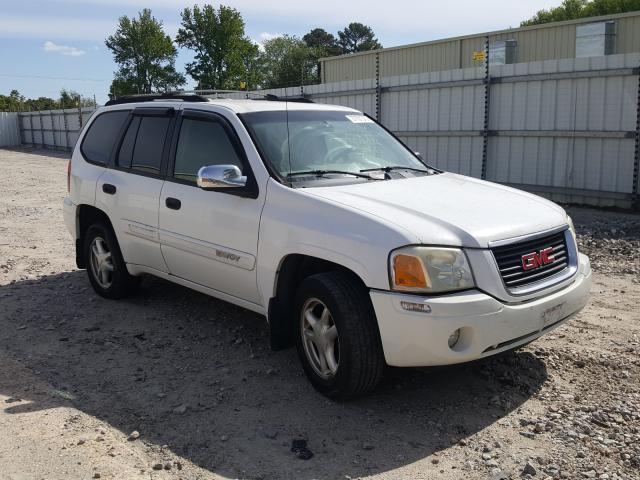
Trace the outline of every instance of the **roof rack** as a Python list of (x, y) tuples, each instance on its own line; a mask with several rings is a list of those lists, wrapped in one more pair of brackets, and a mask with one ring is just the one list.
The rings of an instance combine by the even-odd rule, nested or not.
[(183, 91), (158, 94), (142, 94), (128, 95), (112, 99), (106, 102), (105, 106), (142, 102), (149, 102), (157, 100), (180, 100), (186, 102), (207, 102), (214, 98), (224, 98), (219, 96), (220, 94), (231, 93), (244, 93), (248, 99), (288, 102), (309, 103), (315, 103), (310, 98), (303, 96), (287, 97), (283, 97), (272, 94), (262, 94), (255, 92), (250, 92), (226, 90), (200, 90), (193, 93)]
[(180, 100), (186, 102), (207, 102), (210, 100), (203, 96), (179, 92), (177, 93), (149, 94), (129, 95), (110, 100), (105, 103), (105, 106), (141, 102), (160, 100)]
[(307, 103), (316, 103), (308, 97), (301, 96), (293, 97), (282, 97), (272, 94), (264, 94), (262, 99), (272, 101), (284, 101), (288, 102)]

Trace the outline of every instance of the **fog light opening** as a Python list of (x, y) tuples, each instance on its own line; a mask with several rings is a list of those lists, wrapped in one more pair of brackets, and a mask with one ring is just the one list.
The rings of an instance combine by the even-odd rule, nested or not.
[(461, 329), (457, 329), (449, 336), (448, 341), (448, 345), (450, 349), (453, 349), (458, 343), (460, 339), (461, 331)]

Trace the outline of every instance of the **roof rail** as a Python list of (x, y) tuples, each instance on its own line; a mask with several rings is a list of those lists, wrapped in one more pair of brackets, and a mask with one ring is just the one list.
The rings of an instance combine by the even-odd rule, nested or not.
[(180, 100), (186, 102), (208, 102), (209, 99), (200, 95), (188, 94), (181, 92), (177, 92), (175, 93), (149, 94), (129, 95), (110, 100), (105, 103), (105, 106), (141, 102), (145, 102), (159, 100)]
[(307, 103), (316, 103), (308, 97), (301, 96), (291, 97), (282, 97), (272, 94), (264, 94), (262, 99), (272, 101), (284, 101), (288, 102)]

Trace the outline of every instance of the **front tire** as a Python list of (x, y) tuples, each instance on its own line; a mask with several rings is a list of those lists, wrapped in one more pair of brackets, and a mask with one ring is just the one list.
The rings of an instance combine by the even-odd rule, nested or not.
[(135, 292), (140, 282), (140, 278), (129, 275), (116, 238), (112, 230), (101, 223), (96, 223), (89, 227), (84, 237), (84, 258), (90, 282), (96, 293), (106, 298), (117, 299), (128, 296)]
[(357, 278), (345, 272), (336, 271), (317, 274), (306, 278), (299, 287), (296, 300), (297, 350), (305, 372), (314, 387), (325, 396), (344, 399), (358, 396), (371, 392), (381, 380), (385, 364), (375, 314), (366, 288)]

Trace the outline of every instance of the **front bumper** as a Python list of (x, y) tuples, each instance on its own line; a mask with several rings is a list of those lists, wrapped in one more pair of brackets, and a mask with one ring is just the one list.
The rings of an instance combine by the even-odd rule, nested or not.
[[(437, 297), (424, 297), (391, 292), (371, 291), (370, 294), (377, 317), (385, 358), (389, 365), (401, 367), (447, 365), (480, 359), (527, 343), (562, 324), (582, 309), (587, 304), (591, 283), (591, 270), (588, 257), (579, 253), (578, 270), (572, 283), (562, 289), (542, 297), (520, 303), (503, 303), (495, 298), (477, 290)], [(428, 305), (427, 312), (406, 311), (401, 305), (402, 301)], [(460, 339), (452, 349), (448, 347), (448, 338), (457, 329), (461, 329)]]

